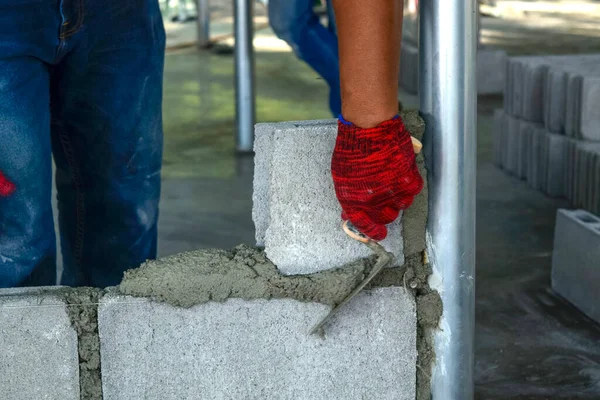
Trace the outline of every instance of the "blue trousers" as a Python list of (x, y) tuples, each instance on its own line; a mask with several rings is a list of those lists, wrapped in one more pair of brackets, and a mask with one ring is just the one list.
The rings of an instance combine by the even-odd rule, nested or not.
[(157, 256), (157, 226), (162, 154), (162, 117), (161, 113), (165, 34), (157, 0), (0, 0), (0, 170), (18, 187), (13, 195), (0, 199), (0, 287), (52, 285), (56, 283), (56, 241), (51, 204), (52, 155), (55, 161), (61, 243), (64, 262), (62, 280), (63, 285), (104, 287), (119, 284), (124, 271)]
[(339, 69), (338, 45), (333, 8), (330, 0), (326, 0), (330, 26), (326, 27), (321, 24), (318, 17), (313, 10), (314, 0), (268, 0), (269, 23), (276, 35), (290, 45), (297, 56), (304, 61), (318, 73), (328, 84), (330, 89), (329, 106), (334, 117), (341, 115), (341, 103)]

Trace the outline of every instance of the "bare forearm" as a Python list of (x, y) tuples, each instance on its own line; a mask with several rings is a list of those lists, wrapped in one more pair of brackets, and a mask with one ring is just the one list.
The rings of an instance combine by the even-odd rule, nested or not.
[(398, 111), (397, 93), (403, 8), (402, 0), (333, 0), (338, 30), (342, 107), (342, 113), (344, 118), (363, 128), (372, 127), (394, 116)]

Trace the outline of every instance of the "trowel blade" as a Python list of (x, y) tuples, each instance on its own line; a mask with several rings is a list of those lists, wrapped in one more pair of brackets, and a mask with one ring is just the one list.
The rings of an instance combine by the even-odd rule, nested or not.
[(377, 242), (367, 237), (355, 228), (349, 221), (345, 221), (343, 225), (343, 229), (350, 237), (366, 245), (377, 254), (378, 260), (368, 276), (364, 279), (336, 306), (316, 325), (311, 329), (310, 334), (314, 334), (321, 331), (325, 324), (346, 304), (365, 288), (367, 284), (385, 267), (391, 263), (393, 259), (393, 255), (385, 250), (384, 247)]

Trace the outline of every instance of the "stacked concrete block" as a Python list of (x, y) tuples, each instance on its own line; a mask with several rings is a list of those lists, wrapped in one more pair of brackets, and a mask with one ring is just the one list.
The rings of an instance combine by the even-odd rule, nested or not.
[(579, 207), (597, 213), (600, 211), (600, 198), (597, 196), (598, 192), (598, 182), (600, 171), (598, 168), (598, 161), (600, 157), (600, 142), (578, 142), (575, 148), (574, 165), (575, 174), (573, 193), (571, 200), (575, 207)]
[(600, 110), (597, 105), (600, 101), (600, 54), (535, 57), (512, 57), (507, 60), (503, 111), (496, 111), (493, 146), (494, 162), (510, 174), (527, 180), (532, 187), (554, 197), (565, 197), (578, 207), (595, 212), (600, 212), (600, 200), (598, 196), (597, 145), (600, 141)]
[(404, 90), (411, 94), (417, 94), (419, 86), (419, 55), (417, 45), (403, 39), (401, 50), (399, 84)]
[(290, 299), (254, 300), (229, 299), (222, 303), (211, 302), (184, 309), (143, 299), (114, 295), (104, 296), (99, 307), (99, 331), (101, 344), (103, 393), (106, 399), (117, 400), (143, 399), (152, 400), (206, 399), (319, 400), (379, 398), (383, 399), (414, 400), (416, 373), (416, 325), (415, 304), (410, 294), (404, 288), (381, 288), (361, 294), (336, 316), (323, 338), (307, 334), (311, 327), (327, 314), (329, 307), (316, 303), (305, 303)]
[(477, 93), (482, 95), (489, 94), (497, 94), (502, 93), (504, 87), (505, 77), (505, 65), (507, 57), (506, 51), (488, 47), (479, 47), (477, 53)]
[(552, 287), (556, 292), (569, 301), (591, 318), (600, 323), (600, 301), (598, 301), (598, 293), (600, 293), (600, 250), (600, 218), (583, 210), (570, 210), (560, 209), (557, 213), (552, 264)]
[(0, 397), (4, 400), (44, 399), (51, 400), (80, 400), (78, 341), (76, 331), (72, 328), (66, 304), (60, 297), (53, 295), (48, 288), (47, 293), (42, 294), (43, 288), (35, 289), (0, 289)]
[[(505, 66), (507, 58), (507, 54), (504, 50), (487, 47), (479, 47), (477, 53), (477, 76), (476, 80), (477, 84), (477, 93), (482, 95), (497, 94), (502, 93), (505, 86), (505, 79), (506, 75)], [(418, 45), (408, 40), (403, 40), (401, 49), (400, 70), (399, 82), (400, 86), (409, 93), (413, 94), (417, 94), (419, 89), (419, 56)]]
[[(337, 125), (335, 120), (292, 122), (272, 124), (258, 124), (256, 130), (255, 152), (254, 209), (253, 213), (256, 224), (256, 239), (259, 244), (264, 243), (266, 253), (282, 273), (288, 275), (305, 274), (339, 267), (370, 255), (371, 251), (365, 246), (349, 239), (341, 229), (341, 208), (335, 196), (330, 166), (337, 133)], [(403, 242), (400, 218), (389, 226), (388, 238), (382, 242), (396, 257), (396, 265), (403, 264)]]

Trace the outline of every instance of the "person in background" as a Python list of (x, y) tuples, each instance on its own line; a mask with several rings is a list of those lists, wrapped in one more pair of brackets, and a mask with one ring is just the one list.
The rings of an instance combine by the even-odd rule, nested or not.
[(336, 33), (336, 24), (331, 0), (326, 0), (326, 4), (328, 16), (328, 27), (321, 24), (319, 16), (314, 11), (315, 0), (268, 0), (268, 9), (269, 23), (275, 34), (281, 39), (288, 43), (298, 57), (304, 61), (320, 75), (327, 83), (330, 89), (329, 100), (329, 107), (334, 117), (338, 117), (341, 112), (341, 108), (338, 48), (338, 41)]
[(339, 39), (339, 50), (342, 110), (338, 123), (337, 139), (332, 158), (331, 167), (336, 195), (343, 211), (342, 218), (350, 221), (364, 234), (376, 240), (383, 240), (387, 235), (386, 225), (394, 221), (402, 210), (410, 207), (414, 198), (423, 188), (423, 179), (418, 171), (410, 135), (398, 113), (397, 95), (403, 10), (403, 2), (399, 0), (333, 0)]
[(102, 287), (119, 284), (124, 271), (157, 256), (157, 226), (163, 139), (161, 110), (165, 36), (162, 17), (157, 0), (87, 2), (79, 0), (39, 1), (4, 0), (0, 5), (0, 172), (0, 287), (54, 285), (56, 281), (56, 241), (51, 202), (52, 156), (56, 165), (56, 184), (58, 192), (59, 223), (64, 266), (61, 283), (70, 286), (93, 286)]

